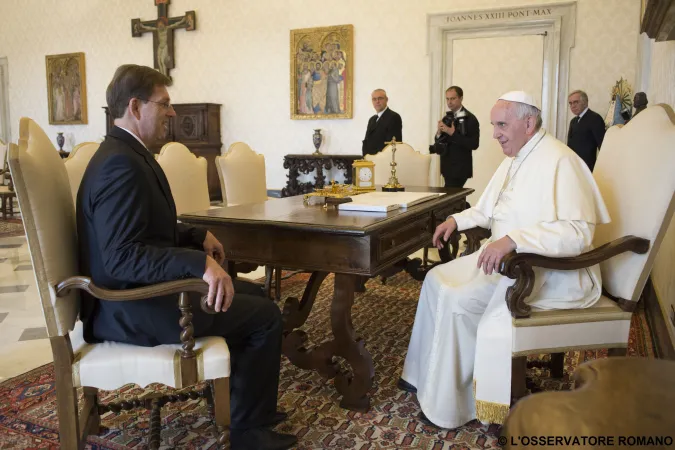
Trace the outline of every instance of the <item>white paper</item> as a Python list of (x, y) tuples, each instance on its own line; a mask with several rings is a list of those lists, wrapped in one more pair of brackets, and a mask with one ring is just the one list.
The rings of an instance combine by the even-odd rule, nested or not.
[(421, 192), (372, 192), (363, 194), (352, 196), (352, 202), (340, 204), (338, 210), (357, 211), (365, 211), (386, 212), (415, 205), (431, 199), (436, 198), (445, 193)]

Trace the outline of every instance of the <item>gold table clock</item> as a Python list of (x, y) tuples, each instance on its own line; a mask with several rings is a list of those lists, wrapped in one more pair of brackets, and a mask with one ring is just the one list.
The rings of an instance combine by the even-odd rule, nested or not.
[(353, 184), (356, 190), (360, 192), (364, 192), (375, 191), (375, 172), (374, 170), (375, 166), (374, 162), (366, 160), (355, 160), (352, 165), (353, 171)]

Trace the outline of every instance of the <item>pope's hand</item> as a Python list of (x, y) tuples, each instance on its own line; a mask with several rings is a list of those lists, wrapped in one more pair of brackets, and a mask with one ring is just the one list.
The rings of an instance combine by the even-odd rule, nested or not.
[[(441, 249), (444, 247), (443, 242), (448, 240), (450, 236), (455, 230), (457, 228), (457, 224), (454, 218), (451, 217), (441, 224), (437, 226), (432, 239), (432, 243), (436, 248)], [(443, 241), (441, 239), (442, 236)]]
[(209, 286), (207, 300), (207, 304), (212, 307), (216, 312), (225, 311), (230, 307), (234, 294), (234, 289), (231, 277), (229, 275), (216, 260), (207, 254), (205, 272), (202, 279), (207, 282)]
[(494, 272), (499, 272), (500, 264), (504, 256), (513, 251), (516, 250), (516, 244), (510, 237), (505, 236), (500, 239), (487, 245), (483, 250), (478, 259), (477, 267), (482, 267), (485, 274), (490, 275)]
[(217, 262), (222, 265), (225, 259), (224, 249), (222, 245), (215, 237), (211, 232), (207, 231), (205, 239), (203, 243), (203, 247), (205, 252)]

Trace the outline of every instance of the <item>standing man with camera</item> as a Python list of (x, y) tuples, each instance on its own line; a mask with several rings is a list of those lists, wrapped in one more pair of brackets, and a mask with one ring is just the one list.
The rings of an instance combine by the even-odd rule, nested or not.
[(446, 102), (449, 110), (446, 114), (438, 123), (438, 128), (434, 144), (429, 147), (430, 153), (440, 154), (441, 160), (441, 172), (445, 181), (445, 187), (463, 187), (468, 178), (472, 178), (472, 151), (477, 149), (479, 145), (479, 122), (473, 114), (463, 107), (463, 90), (457, 86), (451, 86), (446, 91)]

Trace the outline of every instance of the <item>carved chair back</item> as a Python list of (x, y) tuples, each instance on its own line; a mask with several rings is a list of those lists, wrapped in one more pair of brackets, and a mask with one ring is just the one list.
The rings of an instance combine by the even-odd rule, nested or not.
[(171, 142), (163, 146), (158, 156), (157, 160), (167, 177), (178, 215), (189, 212), (208, 210), (210, 206), (207, 177), (207, 160), (203, 157), (198, 157), (189, 150), (183, 143)]
[(263, 202), (267, 200), (266, 172), (264, 156), (256, 153), (246, 143), (238, 142), (232, 144), (226, 153), (216, 158), (216, 165), (220, 179), (224, 205), (237, 205), (251, 203)]
[[(404, 186), (431, 186), (430, 181), (431, 155), (427, 154), (423, 154), (414, 150), (410, 145), (403, 143), (397, 143), (395, 156), (396, 168), (396, 175), (400, 183)], [(375, 162), (375, 179), (377, 184), (386, 184), (391, 176), (392, 146), (388, 144), (384, 149), (375, 155), (366, 155), (365, 159)]]
[(79, 144), (73, 148), (65, 162), (65, 166), (67, 171), (71, 189), (74, 204), (76, 204), (77, 193), (86, 169), (92, 157), (98, 149), (100, 144), (95, 142), (85, 142)]
[(45, 133), (34, 121), (28, 118), (20, 118), (18, 146), (12, 143), (9, 154), (9, 164), (14, 183), (16, 193), (23, 216), (23, 221), (48, 333), (49, 337), (64, 336), (74, 327), (79, 311), (79, 295), (77, 290), (72, 290), (67, 294), (57, 298), (54, 287), (59, 282), (69, 277), (78, 275), (78, 263), (75, 209), (67, 172), (63, 161)]
[(675, 114), (669, 105), (659, 104), (646, 109), (626, 125), (611, 127), (606, 133), (593, 173), (611, 217), (611, 223), (596, 227), (594, 242), (595, 247), (627, 235), (632, 235), (650, 240), (650, 250), (644, 254), (626, 252), (601, 263), (603, 286), (611, 296), (637, 302), (648, 277), (661, 242), (675, 210), (675, 147)]

